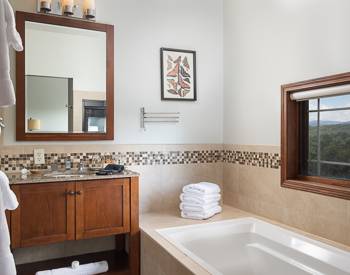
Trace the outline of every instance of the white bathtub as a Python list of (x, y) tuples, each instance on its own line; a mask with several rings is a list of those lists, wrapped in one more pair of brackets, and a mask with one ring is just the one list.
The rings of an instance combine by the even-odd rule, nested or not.
[(181, 251), (200, 265), (210, 273), (216, 275), (289, 275), (314, 274), (341, 275), (350, 274), (350, 253), (271, 224), (254, 218), (244, 218), (211, 223), (170, 228), (157, 230), (156, 231)]

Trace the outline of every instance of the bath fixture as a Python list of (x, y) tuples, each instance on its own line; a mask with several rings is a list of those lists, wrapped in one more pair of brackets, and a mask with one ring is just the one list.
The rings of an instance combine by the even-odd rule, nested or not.
[(84, 14), (84, 18), (90, 20), (91, 20), (95, 19), (96, 13), (96, 9), (95, 0), (84, 0), (83, 10)]
[(62, 0), (63, 14), (66, 16), (70, 16), (74, 15), (74, 0)]
[[(188, 257), (200, 265), (210, 273), (216, 275), (239, 274), (299, 275), (304, 274), (320, 275), (325, 274), (337, 274), (347, 275), (350, 268), (350, 253), (292, 231), (262, 220), (250, 217), (241, 218), (210, 223), (160, 229), (158, 233)], [(224, 257), (228, 254), (232, 257)]]
[(47, 13), (51, 12), (51, 7), (52, 1), (50, 0), (40, 0), (40, 12)]
[(80, 162), (78, 166), (78, 173), (83, 173), (84, 171), (84, 163), (82, 162)]
[(143, 106), (140, 110), (140, 118), (141, 122), (140, 125), (142, 129), (146, 130), (145, 124), (148, 123), (178, 123), (180, 118), (180, 113), (178, 112), (146, 112), (145, 108)]

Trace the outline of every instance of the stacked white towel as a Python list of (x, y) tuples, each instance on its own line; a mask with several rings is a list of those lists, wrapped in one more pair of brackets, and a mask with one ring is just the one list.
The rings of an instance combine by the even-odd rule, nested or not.
[(190, 184), (183, 187), (182, 193), (180, 196), (181, 204), (180, 202), (181, 215), (183, 218), (196, 219), (200, 220), (207, 219), (222, 211), (220, 204), (221, 196), (220, 192), (221, 192), (220, 188), (217, 184), (206, 182), (202, 182), (194, 184)]

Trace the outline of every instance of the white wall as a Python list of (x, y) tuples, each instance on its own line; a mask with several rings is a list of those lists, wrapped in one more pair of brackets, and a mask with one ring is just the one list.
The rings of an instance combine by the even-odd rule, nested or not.
[[(222, 0), (177, 0), (176, 2), (169, 0), (97, 0), (97, 20), (115, 25), (115, 103), (116, 111), (115, 134), (115, 143), (121, 144), (192, 143), (222, 143), (223, 99), (223, 69), (222, 54), (223, 42), (222, 31), (223, 15)], [(197, 51), (198, 88), (198, 102), (160, 102), (160, 47), (167, 47), (193, 49)], [(150, 111), (176, 111), (181, 112), (181, 122), (177, 125), (150, 125), (146, 132), (140, 130), (139, 108), (143, 106)], [(6, 111), (7, 126), (4, 139), (4, 144), (15, 144), (15, 113), (13, 108)], [(35, 0), (24, 1), (20, 0), (12, 0), (13, 7), (18, 10), (35, 11)], [(12, 76), (14, 76), (15, 62), (12, 58)]]
[(241, 144), (255, 144), (280, 145), (280, 85), (296, 81), (350, 71), (350, 18), (349, 14), (350, 6), (350, 1), (345, 0), (224, 0), (224, 69), (225, 73), (224, 96), (224, 143)]

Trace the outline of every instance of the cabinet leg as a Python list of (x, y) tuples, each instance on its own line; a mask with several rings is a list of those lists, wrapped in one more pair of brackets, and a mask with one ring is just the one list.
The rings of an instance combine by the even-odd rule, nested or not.
[(139, 181), (138, 177), (132, 177), (130, 181), (130, 223), (129, 246), (129, 264), (131, 275), (140, 275), (140, 240), (139, 217)]
[(133, 275), (139, 275), (140, 273), (140, 232), (138, 231), (139, 232), (129, 234), (129, 260), (130, 274)]

